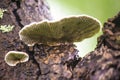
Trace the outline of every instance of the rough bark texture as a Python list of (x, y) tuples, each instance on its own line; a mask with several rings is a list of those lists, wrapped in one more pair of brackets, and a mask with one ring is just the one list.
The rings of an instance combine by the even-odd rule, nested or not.
[(103, 35), (98, 38), (98, 44), (96, 49), (92, 52), (85, 56), (76, 66), (73, 71), (74, 73), (74, 79), (77, 80), (120, 80), (120, 37), (119, 39), (120, 33), (120, 12), (118, 15), (113, 18), (108, 19), (108, 21), (104, 23), (103, 31)]
[[(42, 0), (0, 0), (0, 8), (8, 9), (6, 10), (8, 11), (4, 13), (3, 19), (0, 19), (0, 25), (2, 24), (9, 25), (7, 24), (15, 25), (15, 27), (12, 32), (6, 33), (2, 33), (0, 30), (0, 80), (120, 80), (120, 37), (119, 39), (120, 33), (120, 13), (116, 16), (115, 17), (110, 19), (106, 22), (105, 22), (103, 30), (103, 35), (99, 37), (98, 42), (97, 48), (92, 52), (87, 55), (82, 59), (78, 57), (78, 50), (75, 49), (75, 45), (71, 43), (65, 44), (61, 44), (58, 46), (50, 46), (42, 44), (40, 45), (37, 44), (33, 47), (29, 47), (19, 40), (19, 38), (18, 33), (20, 29), (24, 27), (24, 25), (28, 24), (35, 21), (40, 21), (44, 19), (46, 19), (50, 20), (51, 18), (48, 5), (47, 5), (46, 1)], [(30, 58), (28, 62), (19, 64), (17, 66), (13, 67), (7, 65), (4, 60), (4, 57), (7, 52), (12, 50), (21, 51), (27, 52), (29, 54)]]
[(23, 51), (28, 52), (28, 54), (33, 52), (29, 52), (28, 47), (22, 43), (19, 39), (18, 33), (21, 28), (25, 25), (30, 23), (31, 22), (36, 21), (40, 21), (44, 19), (51, 19), (51, 14), (50, 16), (49, 8), (46, 2), (47, 1), (41, 0), (8, 0), (0, 0), (0, 8), (7, 9), (7, 12), (5, 12), (3, 17), (4, 18), (0, 19), (0, 25), (9, 25), (7, 24), (15, 25), (15, 27), (12, 32), (6, 33), (2, 33), (0, 30), (0, 80), (37, 80), (39, 78), (40, 72), (39, 65), (35, 59), (34, 58), (33, 54), (30, 54), (30, 60), (26, 63), (21, 64), (15, 67), (11, 67), (6, 64), (4, 60), (4, 57), (7, 52), (12, 50)]

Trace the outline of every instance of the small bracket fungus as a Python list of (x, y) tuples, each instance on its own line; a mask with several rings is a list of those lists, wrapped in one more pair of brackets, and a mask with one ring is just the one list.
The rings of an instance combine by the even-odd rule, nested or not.
[(99, 32), (101, 24), (100, 23), (98, 20), (92, 17), (86, 15), (82, 15), (80, 16), (73, 16), (61, 19), (62, 20), (56, 21), (49, 21), (35, 22), (25, 26), (25, 27), (20, 30), (19, 35), (21, 40), (25, 42), (28, 46), (32, 46), (37, 43), (50, 44), (58, 43), (73, 42), (77, 42), (81, 41), (86, 38), (88, 38), (92, 36), (98, 32)]
[(23, 52), (13, 51), (9, 51), (5, 56), (5, 62), (10, 66), (15, 66), (19, 63), (22, 63), (28, 61), (29, 57), (27, 53)]

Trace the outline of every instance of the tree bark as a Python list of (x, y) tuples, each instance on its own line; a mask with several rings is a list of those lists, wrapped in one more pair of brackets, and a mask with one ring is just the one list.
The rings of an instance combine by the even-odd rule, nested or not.
[(92, 52), (91, 52), (82, 59), (76, 66), (73, 71), (74, 73), (74, 79), (77, 80), (120, 80), (120, 37), (119, 39), (120, 33), (120, 12), (119, 14), (112, 18), (108, 19), (108, 21), (104, 23), (103, 31), (103, 35), (101, 35), (98, 39), (98, 41), (96, 49)]
[[(78, 50), (75, 49), (75, 45), (72, 44), (74, 43), (61, 44), (58, 46), (50, 46), (42, 44), (40, 45), (37, 44), (33, 47), (29, 47), (22, 42), (20, 41), (18, 33), (20, 29), (24, 27), (26, 25), (32, 22), (38, 22), (45, 19), (51, 20), (52, 18), (49, 9), (49, 7), (45, 0), (0, 0), (0, 8), (7, 9), (2, 19), (0, 19), (0, 25), (15, 25), (14, 30), (8, 33), (4, 33), (0, 32), (0, 80), (120, 80), (120, 41), (119, 37), (120, 29), (120, 13), (116, 16), (114, 18), (108, 19), (108, 21), (104, 23), (103, 31), (103, 35), (101, 35), (98, 39), (98, 44), (96, 48), (93, 52), (91, 52), (88, 54), (83, 58), (78, 57)], [(9, 66), (5, 63), (4, 58), (5, 54), (9, 51), (13, 51), (11, 50), (22, 51), (23, 51), (29, 54), (30, 58), (28, 62), (22, 63), (19, 64), (14, 67)]]
[(20, 29), (24, 27), (24, 25), (28, 24), (32, 22), (35, 22), (40, 21), (44, 19), (46, 19), (50, 20), (51, 18), (51, 16), (49, 10), (48, 4), (43, 0), (0, 0), (0, 8), (4, 9), (8, 9), (7, 10), (4, 14), (3, 18), (1, 19), (0, 20), (0, 25), (13, 25), (15, 26), (13, 30), (14, 31), (12, 31), (8, 33), (2, 33), (0, 30), (0, 80), (38, 80), (40, 73), (41, 73), (40, 70), (39, 64), (37, 62), (34, 58), (33, 54), (30, 54), (30, 60), (26, 63), (21, 64), (14, 67), (11, 67), (6, 64), (4, 60), (4, 58), (5, 54), (9, 51), (14, 51), (12, 50), (28, 52), (28, 54), (31, 53), (28, 49), (27, 51), (28, 47), (25, 44), (20, 41), (18, 33)]

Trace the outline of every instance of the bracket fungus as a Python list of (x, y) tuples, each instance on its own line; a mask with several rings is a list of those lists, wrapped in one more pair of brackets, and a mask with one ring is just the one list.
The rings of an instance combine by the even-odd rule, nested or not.
[(13, 51), (9, 51), (5, 56), (5, 62), (10, 66), (15, 66), (19, 63), (22, 63), (28, 61), (29, 57), (27, 53), (23, 52)]
[(101, 24), (100, 23), (98, 20), (92, 17), (85, 15), (81, 15), (79, 16), (73, 16), (61, 19), (62, 20), (56, 21), (48, 21), (34, 22), (30, 24), (25, 26), (25, 27), (21, 29), (19, 33), (20, 39), (21, 40), (27, 44), (28, 46), (32, 46), (37, 43), (49, 44), (50, 45), (56, 43), (74, 42), (79, 42), (83, 40), (84, 39), (91, 37), (98, 32), (99, 32)]

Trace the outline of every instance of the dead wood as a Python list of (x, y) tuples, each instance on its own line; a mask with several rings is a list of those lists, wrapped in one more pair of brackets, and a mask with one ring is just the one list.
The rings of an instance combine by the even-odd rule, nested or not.
[[(37, 44), (33, 47), (32, 48), (27, 46), (22, 42), (19, 39), (18, 33), (20, 29), (24, 27), (24, 25), (28, 24), (35, 21), (40, 21), (44, 19), (49, 19), (50, 21), (51, 17), (48, 5), (45, 0), (0, 0), (0, 8), (7, 9), (7, 12), (5, 12), (3, 17), (4, 18), (0, 19), (0, 24), (4, 25), (12, 24), (10, 25), (15, 25), (15, 27), (13, 31), (8, 33), (4, 33), (0, 32), (0, 80), (120, 80), (120, 37), (119, 39), (120, 33), (120, 13), (116, 16), (114, 18), (108, 19), (108, 21), (104, 23), (103, 31), (103, 35), (101, 35), (98, 39), (98, 44), (96, 49), (92, 52), (91, 52), (82, 59), (78, 57), (78, 50), (75, 49), (75, 45), (71, 43), (67, 44), (60, 44), (60, 46), (54, 46), (42, 45), (44, 44), (39, 45)], [(10, 50), (22, 51), (26, 52), (29, 54), (30, 58), (28, 62), (19, 64), (17, 66), (13, 67), (8, 66), (5, 62), (4, 59), (5, 54), (9, 51), (12, 51)]]

